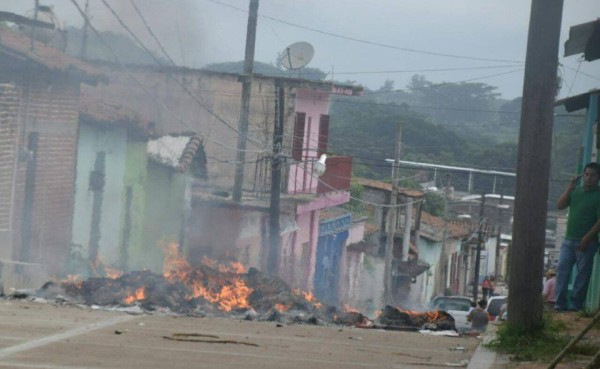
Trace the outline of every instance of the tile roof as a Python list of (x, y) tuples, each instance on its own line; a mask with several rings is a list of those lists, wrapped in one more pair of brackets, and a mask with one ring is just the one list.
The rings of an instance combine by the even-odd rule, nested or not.
[[(356, 181), (363, 186), (368, 187), (379, 189), (386, 191), (391, 191), (392, 187), (391, 183), (388, 183), (369, 179), (363, 178), (356, 178)], [(416, 198), (424, 197), (424, 193), (421, 191), (412, 189), (404, 188), (399, 188), (398, 193), (409, 197)]]
[(4, 26), (0, 26), (0, 56), (7, 55), (13, 58), (30, 61), (49, 70), (68, 74), (73, 76), (88, 84), (94, 85), (101, 81), (106, 83), (109, 77), (94, 67), (80, 60), (70, 56), (54, 48), (47, 46), (40, 42), (35, 41), (33, 51), (31, 48), (31, 39), (25, 35), (10, 29)]
[(458, 239), (462, 238), (466, 236), (470, 233), (470, 229), (469, 224), (461, 223), (449, 222), (439, 217), (435, 216), (423, 211), (421, 216), (421, 220), (422, 224), (428, 225), (435, 230), (443, 230), (445, 227), (447, 232), (447, 237), (454, 239)]
[(82, 93), (80, 100), (79, 109), (80, 119), (83, 121), (98, 123), (112, 125), (125, 125), (131, 127), (143, 129), (148, 127), (151, 122), (140, 114), (122, 105), (113, 104), (103, 101), (94, 99)]

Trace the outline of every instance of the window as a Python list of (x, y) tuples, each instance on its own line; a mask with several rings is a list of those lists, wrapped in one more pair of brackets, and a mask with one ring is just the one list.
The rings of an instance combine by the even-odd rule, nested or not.
[(329, 122), (329, 115), (321, 115), (320, 118), (319, 130), (318, 151), (319, 158), (322, 154), (327, 152), (328, 144)]
[(295, 160), (300, 161), (302, 160), (303, 148), (304, 137), (306, 113), (296, 113), (296, 118), (294, 127), (294, 131), (292, 141), (292, 158)]

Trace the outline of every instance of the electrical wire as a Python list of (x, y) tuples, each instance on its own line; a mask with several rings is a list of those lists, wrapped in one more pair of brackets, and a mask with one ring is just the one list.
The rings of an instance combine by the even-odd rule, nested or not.
[(581, 65), (583, 61), (583, 58), (580, 58), (577, 69), (570, 86), (569, 90), (567, 94), (567, 98), (571, 96), (571, 92), (574, 85), (577, 77), (579, 74), (579, 70)]
[[(484, 58), (442, 53), (396, 46), (379, 42), (377, 42), (351, 37), (306, 26), (294, 23), (266, 15), (259, 14), (259, 17), (290, 26), (322, 34), (329, 36), (359, 43), (391, 49), (427, 55), (459, 59), (496, 62), (504, 62), (524, 64), (524, 61)], [(207, 1), (240, 11), (246, 13), (249, 11), (216, 0), (205, 0)]]
[[(204, 101), (201, 97), (195, 95), (178, 79), (167, 73), (167, 78), (172, 80), (182, 88), (187, 94), (210, 114), (227, 127), (239, 135), (255, 143), (261, 144), (263, 143), (247, 135), (243, 134), (213, 111)], [(105, 0), (101, 0), (103, 4), (107, 7), (120, 24), (134, 39), (155, 61), (159, 66), (162, 65), (161, 61), (149, 50), (125, 23), (121, 18)]]
[[(153, 99), (156, 104), (161, 106), (166, 111), (170, 113), (176, 121), (180, 123), (188, 129), (193, 132), (195, 131), (190, 125), (176, 114), (167, 106), (163, 102), (158, 100), (133, 74), (117, 55), (108, 43), (100, 33), (92, 24), (88, 17), (79, 6), (75, 0), (70, 0), (77, 9), (88, 25), (111, 54), (117, 64), (135, 84), (139, 86), (149, 98)], [(238, 150), (238, 147), (233, 147), (218, 141), (212, 139), (206, 135), (202, 135), (203, 138), (220, 146), (233, 150)], [(269, 150), (260, 149), (262, 150), (255, 150), (245, 149), (246, 152), (264, 153)], [(212, 115), (217, 119), (217, 116)]]
[(159, 47), (161, 50), (164, 56), (169, 60), (171, 64), (175, 66), (176, 64), (167, 52), (150, 27), (147, 22), (145, 18), (137, 6), (134, 0), (130, 0), (130, 2), (145, 26), (148, 32)]

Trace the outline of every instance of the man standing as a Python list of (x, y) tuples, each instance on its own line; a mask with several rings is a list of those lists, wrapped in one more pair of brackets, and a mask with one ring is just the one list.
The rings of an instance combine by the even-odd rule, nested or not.
[[(600, 163), (590, 163), (585, 166), (583, 175), (574, 177), (565, 191), (559, 198), (557, 202), (557, 209), (564, 209), (569, 206), (566, 235), (560, 250), (556, 281), (556, 300), (554, 308), (557, 311), (567, 311), (569, 307), (567, 298), (569, 281), (573, 265), (577, 264), (577, 274), (573, 286), (572, 304), (573, 308), (568, 310), (581, 310), (585, 302), (595, 254), (598, 248), (598, 233), (600, 229), (600, 189), (598, 185), (600, 178)], [(583, 186), (577, 187), (577, 180), (583, 176)]]

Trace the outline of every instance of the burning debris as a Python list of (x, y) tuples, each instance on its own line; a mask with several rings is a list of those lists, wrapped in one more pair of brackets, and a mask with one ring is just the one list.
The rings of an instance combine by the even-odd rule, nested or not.
[(438, 310), (426, 312), (420, 312), (408, 310), (403, 310), (387, 305), (379, 318), (379, 323), (382, 324), (384, 329), (401, 329), (412, 330), (417, 329), (440, 330), (452, 330), (456, 331), (455, 322), (454, 318), (449, 314), (447, 312)]
[[(355, 327), (412, 330), (427, 329), (442, 330), (455, 329), (454, 320), (449, 314), (441, 311), (419, 313), (387, 306), (375, 322), (371, 320), (356, 310), (346, 306), (342, 309), (319, 302), (312, 293), (291, 288), (280, 278), (263, 273), (253, 267), (246, 271), (243, 265), (234, 262), (223, 264), (206, 258), (200, 266), (193, 266), (178, 254), (178, 244), (171, 244), (165, 251), (165, 259), (162, 275), (147, 270), (123, 273), (104, 266), (105, 276), (84, 280), (71, 276), (61, 283), (48, 282), (35, 294), (41, 297), (79, 304), (128, 308), (136, 307), (145, 312), (163, 311), (197, 316), (214, 315), (226, 315), (242, 317), (249, 320), (277, 321), (281, 323), (336, 324)], [(28, 297), (12, 295), (12, 299)]]

